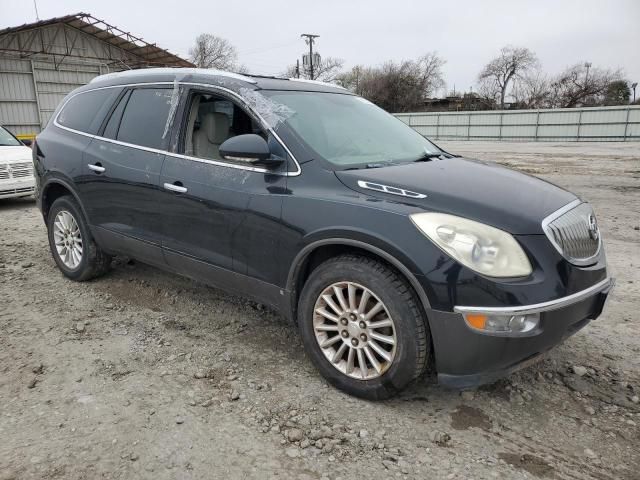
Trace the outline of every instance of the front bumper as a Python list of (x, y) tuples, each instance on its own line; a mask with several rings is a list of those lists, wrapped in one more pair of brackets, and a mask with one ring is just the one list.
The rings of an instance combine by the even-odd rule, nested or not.
[[(608, 278), (591, 287), (563, 298), (533, 305), (513, 307), (455, 307), (455, 313), (432, 310), (428, 313), (433, 341), (439, 383), (458, 388), (464, 388), (492, 382), (534, 362), (544, 353), (576, 332), (600, 315), (607, 297), (614, 284), (614, 279)], [(468, 326), (463, 317), (463, 313), (510, 314), (540, 313), (540, 325), (535, 335), (518, 337), (490, 335), (473, 330)]]
[(13, 180), (0, 182), (0, 199), (32, 195), (34, 194), (35, 186), (35, 179), (32, 177), (22, 180)]

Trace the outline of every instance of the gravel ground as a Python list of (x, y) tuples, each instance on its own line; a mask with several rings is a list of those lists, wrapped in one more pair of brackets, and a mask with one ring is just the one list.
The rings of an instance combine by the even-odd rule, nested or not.
[(62, 278), (49, 253), (43, 221), (31, 200), (0, 200), (0, 479), (29, 478), (149, 478), (158, 479), (247, 478), (342, 479), (355, 478), (484, 478), (637, 479), (640, 468), (640, 327), (637, 321), (640, 300), (640, 144), (522, 144), (461, 142), (445, 144), (451, 151), (506, 164), (569, 188), (594, 203), (606, 243), (610, 267), (618, 282), (602, 317), (551, 352), (543, 361), (493, 385), (462, 393), (445, 389), (426, 379), (391, 401), (372, 403), (352, 398), (327, 386), (305, 357), (297, 332), (280, 317), (261, 306), (140, 264), (118, 260), (111, 274), (90, 283), (75, 283)]

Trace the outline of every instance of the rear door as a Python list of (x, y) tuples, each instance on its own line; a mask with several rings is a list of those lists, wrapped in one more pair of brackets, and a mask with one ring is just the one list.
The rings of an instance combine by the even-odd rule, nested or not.
[(172, 92), (172, 88), (159, 85), (127, 89), (123, 91), (107, 120), (86, 151), (84, 160), (85, 180), (80, 186), (91, 223), (99, 242), (108, 248), (152, 264), (164, 265), (164, 260), (160, 246), (162, 231), (162, 196), (160, 190), (160, 174), (168, 141)]

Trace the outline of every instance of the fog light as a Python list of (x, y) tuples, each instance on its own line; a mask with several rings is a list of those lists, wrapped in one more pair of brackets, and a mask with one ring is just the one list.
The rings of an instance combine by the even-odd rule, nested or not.
[(464, 315), (465, 321), (471, 328), (488, 334), (505, 335), (522, 335), (533, 331), (539, 324), (540, 316), (538, 313), (532, 314), (510, 315), (502, 315), (473, 313)]

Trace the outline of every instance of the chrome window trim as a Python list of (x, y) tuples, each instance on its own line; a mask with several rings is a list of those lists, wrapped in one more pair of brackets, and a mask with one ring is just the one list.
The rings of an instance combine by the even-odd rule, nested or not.
[(175, 158), (179, 158), (196, 162), (219, 166), (232, 168), (259, 173), (269, 173), (273, 175), (290, 176), (289, 174), (294, 172), (273, 172), (265, 168), (261, 167), (257, 167), (223, 162), (195, 157), (190, 156), (181, 154), (166, 152), (166, 154), (170, 156)]
[(566, 307), (583, 300), (593, 295), (613, 287), (615, 283), (615, 278), (609, 277), (586, 289), (568, 296), (553, 300), (536, 304), (522, 306), (508, 307), (486, 307), (454, 306), (454, 312), (467, 314), (470, 313), (505, 315), (517, 315), (538, 313), (551, 311)]
[(78, 95), (97, 90), (112, 88), (123, 88), (139, 86), (149, 86), (166, 85), (173, 86), (176, 82), (164, 81), (166, 82), (154, 82), (134, 83), (103, 86), (85, 90), (77, 93), (68, 98), (55, 116), (53, 120), (54, 125), (59, 128), (73, 133), (91, 138), (100, 140), (119, 145), (151, 152), (213, 165), (260, 173), (268, 173), (272, 175), (285, 176), (297, 176), (301, 174), (301, 168), (299, 163), (293, 154), (284, 142), (271, 126), (267, 123), (261, 115), (250, 107), (246, 101), (237, 93), (224, 87), (208, 84), (189, 82), (178, 82), (179, 85), (196, 86), (221, 91), (233, 97), (239, 101), (243, 107), (249, 111), (258, 118), (265, 130), (269, 132), (284, 149), (291, 158), (296, 167), (295, 171), (279, 172), (274, 172), (266, 168), (243, 165), (215, 160), (205, 159), (154, 148), (128, 143), (73, 129), (65, 126), (58, 123), (58, 118), (69, 101)]
[(598, 246), (594, 255), (587, 258), (577, 259), (565, 254), (563, 249), (555, 240), (549, 228), (550, 224), (561, 216), (577, 207), (583, 203), (580, 199), (576, 199), (568, 204), (552, 213), (543, 219), (542, 224), (542, 228), (546, 236), (559, 253), (568, 261), (573, 264), (579, 266), (585, 266), (592, 265), (600, 254), (602, 246), (602, 237), (601, 232), (598, 236)]
[[(361, 188), (368, 189), (370, 190), (393, 195), (402, 196), (409, 198), (422, 199), (427, 197), (427, 195), (420, 193), (411, 191), (398, 187), (389, 186), (368, 181), (358, 180), (357, 183)], [(398, 191), (391, 191), (396, 190)]]

